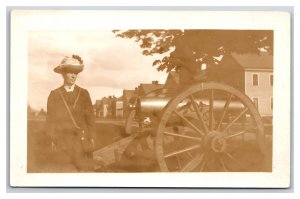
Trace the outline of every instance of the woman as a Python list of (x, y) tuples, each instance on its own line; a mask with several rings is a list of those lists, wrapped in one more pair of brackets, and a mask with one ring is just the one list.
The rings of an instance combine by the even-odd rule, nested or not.
[(61, 74), (63, 78), (63, 85), (56, 89), (52, 90), (48, 98), (47, 107), (47, 131), (51, 139), (52, 150), (55, 154), (54, 155), (55, 163), (58, 164), (60, 171), (91, 171), (93, 166), (92, 165), (91, 152), (94, 145), (95, 135), (94, 112), (90, 96), (88, 91), (80, 87), (75, 84), (78, 73), (82, 72), (84, 67), (82, 59), (78, 55), (74, 55), (71, 57), (65, 57), (59, 65), (54, 68), (54, 72)]

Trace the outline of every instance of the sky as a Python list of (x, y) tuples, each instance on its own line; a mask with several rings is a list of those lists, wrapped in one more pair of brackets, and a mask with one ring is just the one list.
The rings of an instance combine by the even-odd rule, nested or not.
[(122, 96), (123, 89), (133, 89), (141, 83), (150, 83), (156, 79), (160, 83), (164, 83), (167, 75), (166, 72), (158, 72), (155, 67), (152, 67), (152, 62), (159, 57), (147, 56), (142, 55), (140, 47), (134, 40), (118, 38), (113, 34), (111, 30), (98, 30), (92, 31), (38, 31), (30, 32), (28, 38), (28, 103), (34, 109), (40, 110), (42, 108), (46, 110), (48, 96), (50, 91), (62, 85), (63, 81), (61, 75), (54, 72), (53, 69), (59, 65), (64, 56), (72, 56), (72, 54), (76, 54), (82, 57), (85, 66), (84, 71), (78, 74), (77, 85), (87, 89), (91, 96), (92, 102), (95, 103), (96, 99), (111, 95), (118, 97)]

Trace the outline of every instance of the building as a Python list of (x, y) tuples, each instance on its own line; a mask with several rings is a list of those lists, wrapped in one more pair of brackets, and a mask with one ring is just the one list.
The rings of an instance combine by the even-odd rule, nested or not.
[[(251, 99), (258, 109), (260, 115), (264, 117), (273, 115), (273, 56), (263, 52), (259, 54), (240, 54), (234, 53), (221, 57), (222, 61), (218, 64), (210, 67), (208, 65), (208, 70), (203, 70), (203, 76), (208, 77), (201, 81), (215, 81), (229, 85), (236, 88), (245, 94)], [(142, 83), (133, 90), (123, 89), (123, 96), (119, 98), (111, 97), (107, 98), (103, 98), (101, 102), (96, 102), (97, 107), (98, 107), (96, 112), (98, 117), (124, 117), (126, 118), (130, 110), (130, 104), (134, 104), (135, 100), (139, 97), (167, 97), (167, 95), (173, 96), (180, 91), (179, 86), (186, 80), (191, 79), (192, 74), (188, 73), (184, 76), (182, 71), (181, 72), (170, 71), (165, 83), (166, 84), (159, 84), (158, 81), (154, 81), (150, 84)]]
[[(254, 103), (263, 117), (268, 116), (272, 116), (273, 102), (273, 56), (262, 52), (259, 54), (242, 54), (232, 53), (229, 55), (222, 57), (222, 61), (215, 65), (209, 67), (208, 71), (204, 70), (203, 73), (204, 81), (214, 81), (229, 85), (239, 90), (248, 96)], [(179, 86), (187, 82), (196, 83), (189, 80), (191, 79), (192, 73), (182, 73), (185, 71), (171, 71), (169, 74), (165, 83), (163, 93), (176, 94), (176, 92), (180, 92)]]
[(94, 106), (95, 111), (97, 119), (98, 118), (104, 118), (108, 116), (109, 102), (108, 98), (106, 97), (104, 97), (100, 100), (96, 100), (96, 102)]
[(117, 97), (115, 104), (116, 102), (115, 109), (115, 113), (116, 111), (115, 117), (118, 118), (122, 118), (124, 113), (123, 106), (123, 101), (122, 97), (118, 98)]
[(96, 102), (94, 106), (95, 111), (96, 115), (96, 117), (101, 118), (112, 118), (116, 117), (116, 106), (117, 98), (114, 96), (110, 96), (108, 97), (104, 97), (100, 100), (96, 100)]
[(163, 93), (166, 94), (164, 95), (171, 94), (171, 95), (177, 93), (177, 89), (179, 85), (180, 81), (179, 73), (178, 73), (174, 71), (170, 71), (167, 78), (165, 84), (164, 83)]
[(153, 81), (150, 84), (142, 83), (137, 87), (133, 90), (129, 90), (125, 89), (123, 90), (123, 94), (121, 97), (117, 98), (114, 96), (104, 97), (100, 100), (96, 100), (96, 102), (94, 106), (96, 115), (96, 117), (101, 118), (121, 118), (125, 117), (126, 118), (130, 111), (129, 107), (131, 103), (134, 103), (136, 98), (138, 97), (147, 96), (155, 96), (157, 92), (161, 92), (161, 90), (164, 86), (163, 84), (159, 84), (158, 81)]
[(152, 81), (152, 83), (150, 84), (142, 83), (135, 89), (136, 95), (140, 97), (145, 96), (152, 96), (150, 95), (156, 96), (157, 92), (160, 92), (162, 88), (163, 90), (164, 84), (159, 84), (159, 82), (157, 81)]
[(130, 107), (129, 109), (130, 103), (132, 98), (136, 97), (136, 93), (135, 90), (128, 90), (124, 89), (123, 92), (122, 101), (123, 99), (123, 116), (126, 117), (127, 117), (130, 112)]
[(258, 109), (261, 116), (273, 116), (273, 56), (263, 52), (260, 54), (240, 54), (232, 53), (231, 55), (238, 64), (243, 68), (244, 72), (244, 92), (254, 103)]

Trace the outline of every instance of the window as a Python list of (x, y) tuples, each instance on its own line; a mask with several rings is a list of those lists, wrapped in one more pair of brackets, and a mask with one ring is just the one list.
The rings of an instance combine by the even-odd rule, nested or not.
[(258, 86), (258, 74), (252, 74), (252, 85), (254, 86)]
[(252, 100), (254, 104), (256, 107), (257, 109), (258, 107), (258, 97), (254, 97), (253, 99), (252, 97)]
[(273, 86), (273, 74), (270, 74), (270, 86)]

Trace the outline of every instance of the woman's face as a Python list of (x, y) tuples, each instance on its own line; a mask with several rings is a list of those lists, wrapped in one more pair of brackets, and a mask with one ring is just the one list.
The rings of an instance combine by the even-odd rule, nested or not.
[(77, 74), (79, 74), (71, 71), (64, 71), (62, 74), (62, 75), (64, 79), (64, 83), (68, 85), (72, 85), (75, 84), (77, 78)]

